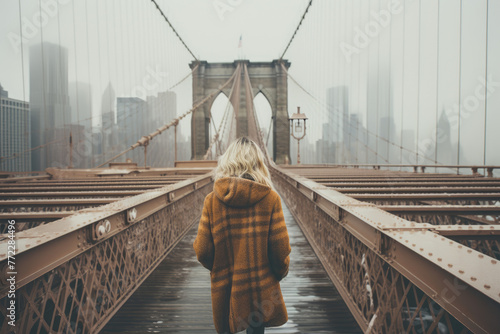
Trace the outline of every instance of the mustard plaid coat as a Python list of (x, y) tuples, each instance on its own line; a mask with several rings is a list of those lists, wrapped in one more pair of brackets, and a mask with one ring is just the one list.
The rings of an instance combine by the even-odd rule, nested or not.
[(288, 273), (290, 248), (289, 238), (283, 214), (280, 196), (268, 186), (248, 179), (233, 177), (225, 177), (215, 181), (214, 190), (205, 197), (203, 210), (198, 229), (198, 233), (193, 245), (200, 263), (210, 271), (213, 314), (215, 327), (218, 333), (234, 333), (245, 329), (250, 325), (256, 326), (262, 324), (267, 327), (279, 326), (287, 322), (288, 317), (279, 282)]

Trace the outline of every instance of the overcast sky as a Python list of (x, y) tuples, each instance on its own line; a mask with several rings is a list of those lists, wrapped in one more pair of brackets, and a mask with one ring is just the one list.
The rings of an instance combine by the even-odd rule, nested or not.
[[(500, 123), (500, 63), (500, 0), (424, 0), (420, 1), (358, 0), (316, 0), (285, 57), (292, 62), (290, 72), (300, 85), (289, 80), (289, 115), (300, 105), (309, 118), (309, 131), (306, 140), (313, 144), (331, 132), (337, 141), (342, 141), (343, 111), (327, 111), (327, 90), (332, 87), (345, 87), (347, 108), (341, 109), (357, 116), (370, 133), (372, 150), (380, 150), (387, 160), (391, 148), (403, 145), (408, 152), (419, 151), (430, 158), (439, 160), (438, 121), (444, 113), (452, 127), (446, 138), (454, 145), (461, 144), (463, 151), (458, 158), (458, 152), (440, 161), (449, 163), (500, 163), (500, 155), (493, 149), (500, 138), (494, 124)], [(2, 1), (0, 13), (0, 82), (13, 98), (29, 100), (29, 45), (45, 42), (59, 43), (68, 49), (69, 67), (69, 80), (91, 83), (94, 125), (98, 125), (102, 94), (110, 81), (118, 96), (133, 96), (151, 72), (157, 71), (158, 84), (146, 91), (149, 96), (166, 90), (190, 72), (188, 64), (193, 60), (149, 0), (89, 0), (85, 1), (51, 0), (22, 0), (20, 13), (18, 1)], [(185, 42), (197, 58), (211, 62), (231, 62), (238, 57), (238, 44), (241, 35), (244, 57), (253, 61), (271, 61), (280, 57), (296, 27), (309, 0), (157, 0), (161, 7)], [(181, 114), (192, 106), (191, 83), (190, 78), (174, 89), (178, 98), (177, 113)], [(266, 127), (270, 113), (258, 107), (261, 126)], [(20, 25), (24, 32), (24, 54), (13, 36), (20, 34)], [(183, 135), (190, 135), (190, 121), (183, 121), (180, 128)], [(222, 116), (224, 102), (214, 104), (220, 111), (214, 112), (215, 121)], [(42, 24), (36, 25), (36, 19), (41, 12)], [(393, 122), (379, 123), (390, 116)], [(346, 45), (351, 47), (351, 54), (346, 54)], [(337, 97), (335, 109), (343, 98)], [(50, 4), (61, 2), (57, 8)], [(322, 128), (327, 121), (329, 128)]]
[[(138, 7), (131, 7), (131, 1), (99, 1), (75, 2), (61, 1), (58, 7), (53, 6), (53, 1), (41, 1), (30, 0), (21, 2), (21, 12), (17, 1), (2, 2), (0, 13), (0, 82), (13, 98), (29, 100), (29, 46), (43, 41), (61, 44), (69, 49), (69, 81), (91, 81), (92, 91), (94, 125), (98, 125), (101, 96), (107, 84), (105, 75), (98, 79), (107, 69), (116, 66), (118, 73), (125, 67), (131, 72), (131, 83), (127, 83), (117, 74), (115, 83), (110, 73), (109, 77), (118, 96), (128, 96), (133, 88), (133, 82), (139, 82), (147, 72), (148, 67), (137, 70), (128, 66), (134, 59), (149, 64), (150, 69), (158, 65), (159, 70), (169, 74), (157, 91), (170, 87), (189, 72), (188, 65), (193, 59), (185, 50), (149, 1), (133, 1)], [(292, 34), (308, 2), (304, 0), (241, 0), (208, 1), (204, 0), (185, 0), (165, 1), (159, 0), (160, 6), (184, 41), (198, 59), (213, 62), (231, 62), (238, 58), (239, 52), (252, 61), (268, 61), (279, 58)], [(176, 88), (178, 96), (178, 114), (182, 113), (191, 106), (191, 79)], [(120, 50), (155, 37), (165, 48), (153, 51), (159, 57), (154, 60), (150, 54), (142, 54), (135, 48)], [(122, 41), (107, 43), (105, 28), (119, 35)], [(180, 124), (184, 135), (190, 135), (190, 123), (185, 121)], [(137, 24), (145, 24), (150, 20), (156, 22), (154, 26), (135, 28)], [(20, 25), (23, 29), (25, 43), (20, 43)], [(214, 107), (223, 108), (225, 103), (218, 101)], [(38, 13), (42, 13), (42, 25), (38, 25)], [(166, 59), (160, 64), (161, 52), (165, 52)], [(217, 121), (222, 112), (213, 112)], [(106, 51), (113, 59), (108, 64)], [(125, 53), (132, 53), (131, 59), (125, 57)], [(242, 38), (242, 47), (238, 48), (240, 37)], [(128, 25), (135, 26), (126, 31)], [(168, 36), (164, 41), (162, 35)], [(24, 85), (22, 73), (24, 69)]]

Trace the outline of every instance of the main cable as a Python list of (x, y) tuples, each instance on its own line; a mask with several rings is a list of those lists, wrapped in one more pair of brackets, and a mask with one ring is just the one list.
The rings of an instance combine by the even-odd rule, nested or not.
[(313, 0), (310, 0), (308, 5), (305, 10), (300, 21), (291, 38), (283, 53), (280, 58), (280, 60), (282, 60), (292, 42), (300, 27), (309, 9), (312, 4)]
[(157, 9), (171, 28), (176, 35), (187, 50), (196, 61), (200, 61), (198, 59), (189, 48), (184, 41), (180, 36), (171, 23), (161, 9), (156, 1), (157, 0), (150, 0), (153, 2)]

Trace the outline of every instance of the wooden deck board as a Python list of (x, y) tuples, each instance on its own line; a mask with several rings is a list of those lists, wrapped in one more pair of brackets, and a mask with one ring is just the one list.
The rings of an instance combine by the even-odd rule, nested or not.
[[(215, 333), (212, 316), (209, 272), (198, 263), (192, 246), (197, 230), (196, 224), (151, 275), (145, 281), (104, 328), (100, 333)], [(344, 302), (329, 279), (325, 271), (284, 202), (282, 201), (285, 219), (289, 233), (292, 250), (289, 275), (280, 283), (289, 315), (289, 321), (281, 327), (267, 328), (265, 333), (362, 333)]]

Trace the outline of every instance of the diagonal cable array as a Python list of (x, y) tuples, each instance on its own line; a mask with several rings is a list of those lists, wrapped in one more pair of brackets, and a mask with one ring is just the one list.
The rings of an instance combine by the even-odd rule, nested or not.
[(244, 68), (245, 72), (245, 80), (246, 96), (247, 104), (248, 126), (248, 130), (249, 136), (254, 138), (264, 154), (265, 161), (267, 165), (271, 164), (272, 160), (269, 155), (267, 148), (267, 146), (264, 142), (258, 121), (258, 119), (253, 101), (253, 91), (246, 63)]
[[(226, 108), (218, 129), (215, 126), (214, 122), (212, 122), (214, 127), (215, 133), (203, 158), (203, 160), (207, 160), (214, 144), (217, 143), (220, 155), (222, 151), (220, 147), (226, 127), (227, 123), (227, 119), (229, 118), (231, 101), (234, 95), (239, 96), (239, 90), (241, 79), (240, 81), (241, 71), (241, 64), (238, 64), (233, 76), (234, 77), (233, 84), (230, 91)], [(213, 120), (212, 116), (211, 111), (209, 111), (210, 119)], [(222, 132), (220, 131), (222, 127)], [(236, 94), (233, 93), (236, 92)]]
[[(295, 84), (315, 101), (319, 105), (327, 110), (332, 110), (331, 106), (328, 105), (322, 102), (308, 91), (296, 80), (290, 75), (285, 66), (284, 67), (282, 63), (282, 69), (286, 72), (288, 76)], [(417, 154), (417, 152), (407, 148), (399, 144), (393, 142), (384, 137), (382, 137), (366, 128), (365, 127), (364, 132), (371, 135), (376, 138), (385, 142), (399, 149), (404, 150), (408, 152), (413, 154)], [(377, 156), (389, 163), (389, 161), (370, 148), (364, 143), (357, 140), (358, 143), (360, 143)], [(438, 165), (442, 165), (442, 163), (436, 160), (429, 158), (425, 156), (421, 156), (425, 159), (432, 162)], [(356, 129), (350, 122), (347, 123), (352, 129)], [(350, 133), (347, 135), (351, 136)]]
[(208, 101), (221, 91), (233, 80), (236, 75), (236, 70), (231, 77), (221, 86), (216, 90), (204, 98), (190, 109), (180, 116), (174, 119), (170, 122), (164, 125), (148, 135), (143, 136), (134, 144), (127, 149), (103, 163), (94, 168), (99, 168), (109, 163), (140, 146), (147, 146), (152, 139), (157, 136), (161, 134), (172, 126), (176, 126), (179, 122), (181, 120), (193, 112), (198, 108)]

